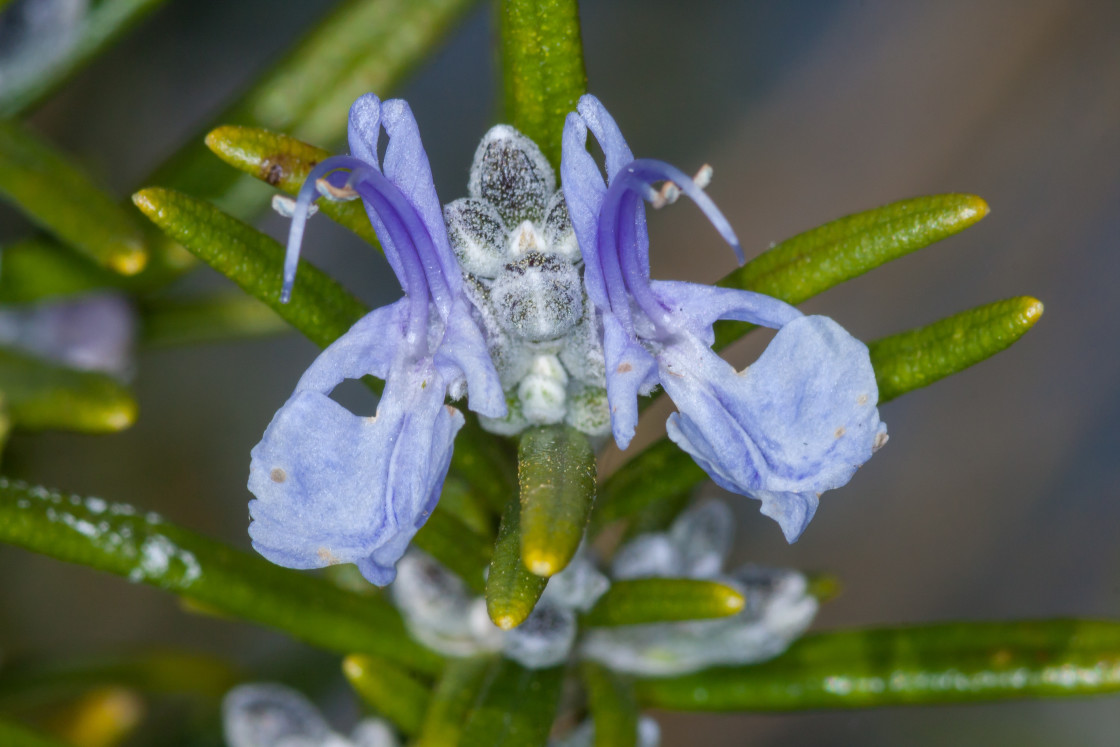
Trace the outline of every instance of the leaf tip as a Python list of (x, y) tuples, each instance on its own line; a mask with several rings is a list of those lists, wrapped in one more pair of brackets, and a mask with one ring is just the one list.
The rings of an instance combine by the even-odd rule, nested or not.
[(220, 157), (224, 155), (229, 149), (229, 141), (241, 128), (231, 125), (222, 125), (212, 130), (205, 136), (204, 141), (205, 145), (213, 152)]
[(974, 195), (963, 195), (963, 200), (961, 216), (963, 221), (970, 225), (979, 221), (985, 217), (990, 213), (991, 209), (988, 203), (981, 197)]
[(1028, 296), (1022, 298), (1021, 322), (1024, 327), (1029, 329), (1040, 319), (1044, 312), (1044, 304), (1037, 299)]
[(361, 655), (351, 654), (344, 658), (342, 664), (342, 670), (348, 681), (353, 682), (363, 679), (366, 675), (367, 670), (370, 662), (369, 658)]
[(109, 257), (107, 263), (111, 269), (121, 275), (130, 276), (138, 274), (146, 267), (149, 257), (148, 253), (143, 245), (131, 242), (122, 246)]
[(158, 213), (158, 198), (159, 188), (144, 188), (134, 193), (131, 198), (134, 205), (144, 213), (147, 217), (152, 218)]
[(528, 550), (523, 552), (522, 561), (526, 568), (533, 574), (547, 579), (559, 572), (567, 564), (562, 559), (554, 554), (540, 550)]

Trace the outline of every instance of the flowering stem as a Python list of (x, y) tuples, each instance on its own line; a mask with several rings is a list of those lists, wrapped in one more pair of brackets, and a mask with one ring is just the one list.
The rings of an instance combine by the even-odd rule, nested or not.
[(567, 113), (575, 110), (578, 99), (587, 90), (577, 0), (500, 0), (497, 8), (500, 37), (499, 42), (506, 121), (537, 143), (554, 168), (559, 168), (563, 124)]

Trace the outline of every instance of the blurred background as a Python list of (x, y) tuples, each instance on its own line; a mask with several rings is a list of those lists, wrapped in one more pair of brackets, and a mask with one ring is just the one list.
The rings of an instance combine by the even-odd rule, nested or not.
[[(1105, 0), (986, 0), (982, 2), (668, 2), (596, 0), (582, 8), (589, 86), (617, 118), (636, 154), (669, 160), (689, 172), (706, 161), (716, 167), (710, 193), (730, 219), (749, 255), (828, 220), (906, 197), (943, 192), (978, 193), (993, 209), (978, 226), (811, 300), (804, 310), (831, 316), (868, 341), (1001, 298), (1029, 293), (1047, 304), (1043, 320), (1015, 347), (978, 367), (883, 407), (892, 441), (846, 488), (827, 494), (812, 526), (793, 547), (749, 499), (732, 499), (741, 521), (735, 559), (835, 573), (845, 592), (823, 608), (815, 629), (914, 622), (1120, 615), (1120, 292), (1120, 4)], [(135, 383), (141, 406), (140, 422), (120, 435), (17, 434), (5, 454), (4, 473), (62, 489), (136, 504), (246, 549), (248, 452), (317, 350), (293, 333), (268, 340), (140, 351)], [(34, 114), (32, 124), (122, 195), (241, 90), (333, 3), (195, 0), (169, 3)], [(298, 661), (335, 663), (261, 629), (184, 614), (170, 595), (0, 545), (0, 649), (11, 655), (123, 650), (139, 645), (171, 645), (226, 654), (268, 673)], [(665, 745), (1117, 744), (1120, 718), (1116, 697), (1091, 700), (773, 716), (659, 716)], [(396, 93), (409, 100), (420, 124), (443, 201), (462, 195), (475, 146), (497, 111), (491, 17), (481, 6)], [(692, 207), (682, 204), (651, 217), (654, 276), (712, 281), (733, 268), (733, 256)], [(392, 300), (400, 291), (383, 261), (328, 221), (313, 222), (304, 251), (370, 304)], [(205, 268), (184, 280), (184, 287), (222, 286), (227, 282)], [(0, 240), (22, 234), (22, 218), (0, 211)], [(750, 340), (728, 353), (740, 365), (758, 355), (762, 340)], [(267, 216), (260, 225), (280, 237), (286, 222)], [(663, 413), (647, 422), (650, 438), (663, 431)], [(607, 468), (625, 457), (606, 453)]]

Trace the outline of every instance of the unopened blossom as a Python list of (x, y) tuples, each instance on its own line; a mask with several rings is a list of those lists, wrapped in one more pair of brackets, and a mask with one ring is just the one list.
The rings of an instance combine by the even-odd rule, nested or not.
[(224, 737), (228, 747), (399, 747), (400, 743), (391, 727), (385, 721), (375, 718), (364, 718), (348, 737), (333, 731), (316, 706), (300, 693), (283, 685), (268, 683), (252, 683), (238, 686), (228, 692), (223, 700), (222, 709)]
[(75, 369), (104, 372), (124, 379), (133, 369), (133, 351), (136, 333), (136, 314), (131, 304), (121, 294), (112, 292), (96, 292), (78, 296), (40, 301), (32, 304), (6, 306), (0, 309), (0, 345), (9, 346)]
[[(396, 563), (437, 503), (450, 462), (455, 435), (465, 422), (461, 413), (444, 401), (467, 395), (470, 409), (490, 417), (501, 417), (507, 411), (500, 382), (463, 290), (463, 281), (449, 243), (441, 209), (414, 117), (404, 100), (381, 101), (370, 93), (356, 101), (349, 115), (350, 156), (328, 158), (312, 170), (295, 203), (281, 298), (291, 293), (307, 211), (318, 190), (362, 199), (386, 256), (404, 291), (404, 297), (365, 316), (314, 360), (253, 450), (248, 487), (257, 498), (250, 502), (252, 546), (272, 562), (292, 568), (312, 568), (354, 562), (366, 579), (381, 586), (393, 581)], [(385, 387), (374, 417), (355, 416), (328, 396), (341, 381), (367, 375), (385, 380)], [(383, 164), (378, 164), (377, 147), (381, 128), (389, 136)]]
[(764, 661), (780, 654), (809, 627), (818, 609), (818, 601), (808, 593), (807, 578), (796, 571), (745, 565), (731, 571), (722, 570), (733, 539), (734, 519), (727, 505), (714, 500), (689, 509), (678, 517), (667, 532), (641, 534), (622, 547), (611, 562), (611, 580), (666, 577), (682, 577), (711, 580), (736, 588), (744, 597), (745, 607), (737, 614), (719, 619), (596, 628), (585, 632), (578, 651), (581, 657), (598, 661), (615, 671), (648, 676), (666, 676), (688, 673), (712, 666), (739, 665)]
[(530, 426), (565, 423), (591, 436), (603, 436), (610, 432), (602, 354), (594, 307), (587, 303), (581, 275), (582, 259), (562, 192), (558, 189), (553, 169), (535, 142), (508, 125), (497, 125), (485, 134), (475, 153), (468, 182), (468, 195), (444, 206), (450, 241), (465, 277), (465, 291), (472, 302), (503, 384), (509, 409), (504, 419), (481, 418), (482, 427), (503, 435), (515, 435)]
[[(684, 282), (651, 280), (643, 200), (659, 206), (682, 192), (693, 200), (743, 261), (743, 253), (729, 223), (697, 182), (666, 162), (634, 158), (614, 120), (596, 98), (586, 94), (565, 121), (561, 169), (563, 189), (584, 262), (584, 280), (588, 297), (600, 314), (612, 432), (620, 449), (628, 446), (638, 421), (638, 398), (661, 386), (678, 408), (667, 420), (668, 433), (721, 487), (762, 501), (761, 512), (777, 520), (789, 542), (797, 539), (815, 513), (821, 492), (842, 486), (887, 438), (876, 408), (878, 392), (867, 348), (828, 317), (806, 316), (788, 304), (762, 294)], [(740, 372), (712, 351), (714, 322), (722, 318), (744, 321), (779, 331), (757, 363)], [(585, 146), (589, 129), (605, 154), (607, 182)]]

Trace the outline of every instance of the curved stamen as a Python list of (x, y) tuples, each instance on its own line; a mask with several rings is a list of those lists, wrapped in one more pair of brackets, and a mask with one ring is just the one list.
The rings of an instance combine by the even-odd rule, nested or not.
[(356, 189), (378, 215), (391, 240), (398, 248), (398, 254), (405, 277), (399, 278), (409, 301), (409, 317), (407, 338), (417, 351), (426, 351), (429, 319), (429, 303), (431, 296), (424, 269), (416, 251), (401, 250), (402, 246), (414, 248), (402, 217), (389, 202), (384, 194), (371, 187), (366, 180), (358, 180)]
[(317, 180), (341, 169), (353, 169), (355, 163), (362, 164), (360, 160), (345, 156), (339, 156), (326, 159), (311, 170), (300, 189), (293, 210), (283, 269), (283, 282), (280, 297), (280, 303), (289, 302), (296, 274), (303, 235), (311, 204), (319, 195), (316, 184)]
[(451, 299), (455, 294), (454, 280), (445, 274), (440, 257), (440, 253), (422, 220), (400, 189), (379, 171), (368, 166), (355, 171), (350, 183), (361, 193), (363, 187), (382, 196), (406, 229), (424, 271), (430, 295), (445, 318), (451, 307)]

